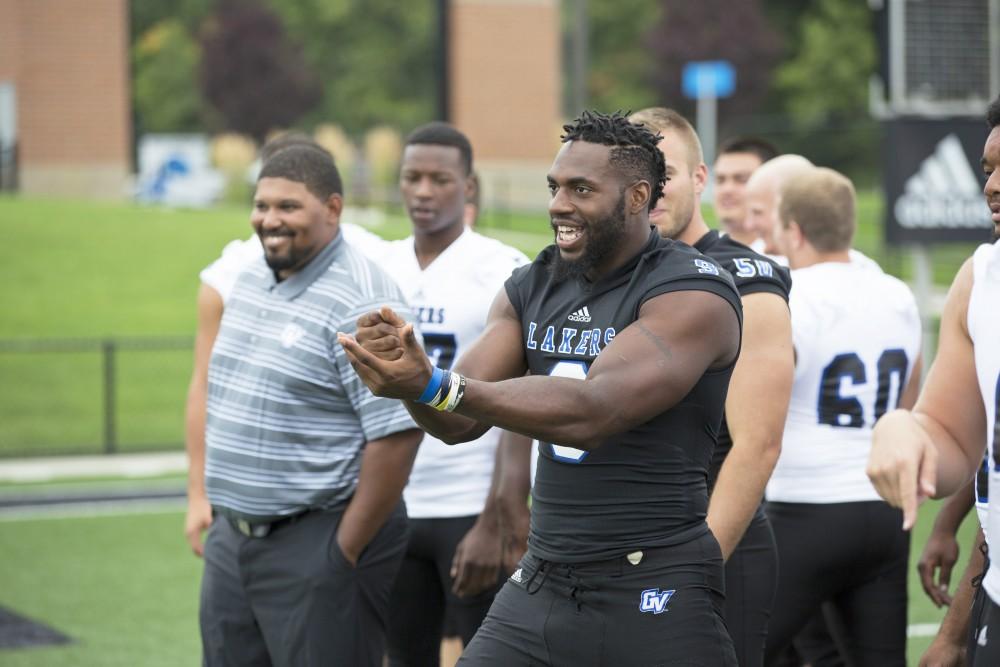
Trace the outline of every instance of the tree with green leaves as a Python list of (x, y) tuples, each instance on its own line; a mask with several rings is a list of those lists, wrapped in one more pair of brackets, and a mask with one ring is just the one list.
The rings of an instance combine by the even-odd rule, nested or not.
[(318, 74), (322, 87), (322, 100), (302, 121), (307, 124), (336, 123), (356, 137), (375, 125), (393, 125), (404, 132), (434, 117), (437, 86), (434, 53), (438, 38), (436, 31), (436, 2), (428, 1), (407, 3), (404, 8), (397, 0), (299, 0), (295, 2), (269, 0), (269, 5), (282, 20), (288, 31), (302, 41), (304, 61)]
[(849, 0), (817, 0), (801, 18), (799, 26), (798, 50), (777, 69), (776, 89), (787, 99), (787, 108), (794, 115), (804, 120), (814, 120), (831, 115), (868, 115), (868, 82), (876, 66), (876, 51), (871, 13), (865, 4)]
[[(651, 50), (647, 36), (651, 28), (659, 22), (661, 0), (621, 0), (611, 3), (592, 0), (585, 3), (588, 15), (589, 66), (587, 92), (588, 106), (607, 112), (618, 110), (636, 110), (656, 104), (658, 100), (655, 88), (651, 84), (658, 67), (657, 58)], [(581, 109), (569, 109), (569, 117), (576, 117)]]
[(744, 0), (738, 3), (727, 0), (704, 0), (694, 3), (683, 0), (661, 0), (661, 18), (645, 35), (650, 57), (655, 63), (653, 82), (659, 102), (690, 114), (694, 111), (694, 102), (683, 97), (681, 89), (683, 66), (690, 61), (728, 60), (736, 70), (736, 90), (732, 97), (719, 100), (719, 117), (752, 112), (762, 103), (770, 88), (773, 70), (782, 50), (782, 36), (772, 29), (763, 12), (759, 0)]
[(133, 79), (132, 84), (133, 100), (141, 132), (188, 132), (201, 130), (204, 121), (203, 104), (197, 85), (197, 70), (200, 57), (200, 48), (180, 22), (168, 19), (155, 24), (142, 35), (132, 48)]
[(299, 47), (288, 38), (281, 20), (268, 9), (256, 3), (224, 0), (203, 27), (201, 36), (202, 56), (200, 71), (201, 90), (205, 98), (218, 112), (223, 120), (224, 129), (244, 133), (262, 143), (270, 131), (291, 126), (320, 101), (322, 92), (319, 81), (303, 58)]

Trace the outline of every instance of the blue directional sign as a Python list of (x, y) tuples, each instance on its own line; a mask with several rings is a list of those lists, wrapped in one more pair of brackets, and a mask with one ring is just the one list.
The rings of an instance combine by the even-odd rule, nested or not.
[(698, 99), (707, 97), (722, 98), (732, 95), (735, 89), (736, 74), (734, 67), (727, 61), (721, 60), (713, 61), (695, 61), (686, 63), (683, 69), (682, 86), (683, 93), (686, 97)]

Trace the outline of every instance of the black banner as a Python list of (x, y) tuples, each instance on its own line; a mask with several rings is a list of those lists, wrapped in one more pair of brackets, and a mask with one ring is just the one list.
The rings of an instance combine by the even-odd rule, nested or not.
[(993, 226), (983, 192), (985, 178), (980, 163), (985, 142), (989, 132), (983, 118), (954, 118), (946, 119), (900, 118), (886, 121), (886, 132), (884, 181), (886, 241), (890, 244), (933, 242), (985, 242), (990, 240)]

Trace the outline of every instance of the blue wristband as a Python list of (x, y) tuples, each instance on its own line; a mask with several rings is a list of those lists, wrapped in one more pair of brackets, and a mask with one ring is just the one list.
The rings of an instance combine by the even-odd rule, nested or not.
[(437, 394), (443, 382), (445, 375), (445, 371), (435, 366), (428, 384), (420, 396), (417, 401), (421, 403), (429, 403)]

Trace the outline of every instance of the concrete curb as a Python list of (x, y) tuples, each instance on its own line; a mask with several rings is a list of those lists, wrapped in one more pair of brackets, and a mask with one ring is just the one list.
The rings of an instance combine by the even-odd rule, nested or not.
[(161, 475), (187, 473), (187, 460), (184, 452), (161, 453), (125, 454), (65, 457), (42, 457), (30, 459), (0, 460), (0, 482), (42, 482), (70, 478), (102, 477), (106, 476), (132, 478), (152, 477)]

